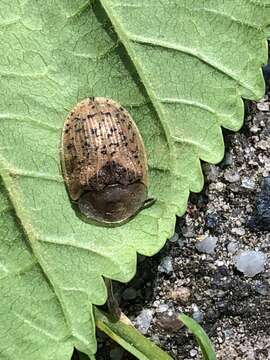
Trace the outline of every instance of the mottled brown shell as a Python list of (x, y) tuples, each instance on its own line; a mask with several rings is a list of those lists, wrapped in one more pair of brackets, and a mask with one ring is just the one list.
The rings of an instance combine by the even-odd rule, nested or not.
[(98, 221), (113, 222), (118, 222), (129, 218), (139, 211), (147, 199), (148, 177), (148, 171), (146, 154), (142, 138), (136, 125), (127, 110), (113, 100), (99, 97), (90, 97), (77, 104), (65, 121), (62, 138), (61, 158), (64, 177), (71, 199), (77, 201), (79, 208), (83, 214)]

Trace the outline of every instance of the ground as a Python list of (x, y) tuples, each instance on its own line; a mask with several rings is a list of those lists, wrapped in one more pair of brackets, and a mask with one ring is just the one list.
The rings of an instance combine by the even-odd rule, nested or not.
[[(262, 188), (263, 180), (270, 174), (270, 119), (269, 102), (270, 96), (266, 95), (259, 103), (252, 102), (246, 103), (245, 125), (238, 133), (224, 132), (226, 149), (224, 160), (218, 165), (203, 164), (205, 179), (205, 189), (199, 194), (192, 194), (186, 215), (177, 220), (175, 235), (158, 255), (152, 258), (139, 257), (138, 273), (135, 279), (127, 285), (114, 285), (122, 309), (140, 330), (167, 351), (177, 360), (201, 359), (201, 354), (192, 335), (181, 324), (170, 321), (174, 315), (181, 312), (194, 317), (204, 328), (214, 343), (218, 359), (240, 359), (253, 360), (270, 359), (270, 269), (268, 261), (270, 253), (270, 232), (263, 229), (266, 225), (262, 226), (253, 219), (258, 204), (257, 199)], [(254, 250), (265, 256), (263, 263), (255, 276), (251, 277), (237, 269), (236, 258), (243, 250)], [(98, 338), (99, 346), (97, 360), (113, 359), (114, 360), (135, 359), (109, 340), (101, 333)]]

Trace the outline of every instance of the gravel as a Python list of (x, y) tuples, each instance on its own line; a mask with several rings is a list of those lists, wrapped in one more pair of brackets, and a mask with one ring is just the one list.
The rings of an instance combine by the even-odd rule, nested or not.
[[(177, 314), (183, 312), (199, 321), (214, 343), (218, 359), (234, 359), (265, 360), (270, 359), (270, 268), (268, 259), (270, 255), (270, 179), (270, 123), (269, 98), (268, 93), (259, 103), (253, 102), (247, 103), (245, 124), (239, 133), (224, 131), (226, 150), (224, 160), (218, 165), (203, 164), (205, 179), (205, 187), (201, 193), (191, 195), (186, 215), (178, 219), (174, 235), (159, 254), (151, 258), (143, 258), (139, 261), (137, 276), (127, 285), (117, 284), (116, 291), (122, 310), (144, 334), (164, 349), (176, 360), (198, 360), (202, 357), (194, 338), (177, 320)], [(101, 338), (96, 360), (107, 360), (113, 345), (111, 341)], [(124, 291), (129, 288), (135, 288), (137, 296), (129, 300), (129, 295), (122, 296)], [(123, 360), (136, 359), (125, 352)]]

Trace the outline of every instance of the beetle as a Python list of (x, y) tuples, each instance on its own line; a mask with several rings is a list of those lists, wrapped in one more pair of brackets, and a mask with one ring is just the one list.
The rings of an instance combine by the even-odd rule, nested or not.
[(81, 213), (88, 218), (103, 223), (122, 223), (131, 218), (143, 208), (150, 206), (155, 200), (148, 197), (148, 190), (149, 182), (147, 158), (143, 140), (138, 129), (129, 112), (116, 102), (110, 99), (101, 97), (90, 97), (83, 100), (76, 105), (65, 120), (62, 133), (61, 152), (61, 162), (64, 179), (70, 197), (77, 205)]

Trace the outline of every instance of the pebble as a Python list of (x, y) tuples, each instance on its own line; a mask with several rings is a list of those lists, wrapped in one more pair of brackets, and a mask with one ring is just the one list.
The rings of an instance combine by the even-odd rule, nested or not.
[(215, 182), (218, 177), (220, 172), (220, 171), (219, 167), (211, 164), (204, 164), (204, 169), (206, 173), (207, 179), (209, 181)]
[(179, 287), (178, 289), (171, 291), (171, 297), (173, 300), (178, 301), (181, 303), (187, 303), (189, 300), (191, 296), (191, 290), (189, 288), (185, 287)]
[(177, 243), (179, 247), (179, 248), (183, 248), (186, 244), (186, 242), (184, 238), (179, 238), (177, 242)]
[(234, 334), (233, 329), (225, 329), (224, 328), (223, 333), (225, 337), (225, 338), (229, 338), (233, 336)]
[(157, 312), (161, 313), (166, 312), (169, 308), (170, 307), (166, 304), (160, 304), (156, 310)]
[(158, 326), (167, 332), (176, 332), (180, 330), (184, 325), (180, 319), (178, 317), (179, 314), (173, 311), (168, 311), (170, 312), (158, 314), (157, 321)]
[(122, 348), (118, 347), (115, 348), (110, 351), (110, 359), (113, 360), (119, 360), (123, 359), (124, 354), (124, 350)]
[(231, 242), (227, 245), (227, 249), (229, 253), (233, 254), (237, 252), (239, 247), (238, 243), (236, 242)]
[(193, 357), (197, 356), (198, 352), (197, 350), (193, 349), (191, 350), (190, 351), (190, 356)]
[(135, 322), (136, 325), (138, 329), (142, 334), (146, 334), (151, 324), (153, 317), (153, 311), (149, 309), (143, 309), (140, 314), (136, 317)]
[(215, 229), (219, 224), (220, 223), (220, 219), (218, 215), (214, 213), (210, 213), (212, 214), (208, 214), (206, 220), (206, 224), (207, 228), (211, 229)]
[(200, 324), (202, 323), (204, 318), (204, 314), (199, 310), (197, 310), (193, 312), (192, 316), (194, 320)]
[(137, 296), (137, 291), (133, 288), (127, 288), (127, 290), (126, 288), (122, 294), (123, 299), (126, 300), (134, 300)]
[(255, 184), (254, 180), (248, 177), (244, 177), (241, 182), (241, 185), (243, 188), (252, 190), (255, 189), (256, 184)]
[(194, 227), (192, 226), (184, 226), (183, 228), (182, 226), (181, 232), (182, 230), (182, 235), (186, 238), (193, 238), (195, 235)]
[(216, 251), (215, 250), (218, 238), (213, 236), (208, 236), (202, 240), (198, 241), (195, 246), (198, 251), (203, 253), (212, 254)]
[(215, 190), (219, 192), (223, 191), (225, 187), (226, 187), (224, 183), (220, 182), (215, 182), (217, 183), (212, 182), (214, 183), (210, 183), (209, 188), (209, 190)]
[(228, 166), (232, 164), (233, 162), (233, 156), (230, 152), (226, 152), (223, 160), (222, 163), (224, 166)]
[(238, 236), (242, 236), (245, 235), (245, 231), (246, 232), (244, 228), (242, 227), (233, 227), (231, 230), (232, 233), (238, 235)]
[(171, 257), (167, 256), (165, 257), (164, 257), (161, 263), (158, 267), (158, 271), (169, 274), (169, 273), (173, 272), (172, 259)]
[(257, 106), (258, 110), (263, 111), (269, 111), (269, 103), (267, 102), (261, 102), (257, 103)]
[(258, 126), (255, 125), (251, 127), (250, 130), (252, 133), (256, 134), (260, 129)]
[(228, 169), (226, 171), (225, 169), (224, 176), (225, 180), (231, 183), (234, 183), (239, 181), (240, 180), (240, 176), (238, 172), (236, 170)]
[(258, 195), (256, 201), (255, 209), (254, 214), (249, 224), (250, 224), (251, 227), (256, 227), (261, 230), (270, 231), (270, 175), (263, 180), (262, 185), (261, 191)]
[(174, 243), (178, 241), (179, 237), (180, 236), (176, 233), (168, 240), (173, 243)]
[(257, 283), (255, 286), (255, 291), (259, 294), (264, 296), (269, 295), (270, 291), (269, 292), (270, 288), (268, 284), (261, 283)]
[(260, 149), (265, 150), (269, 147), (269, 145), (267, 141), (265, 140), (260, 140), (257, 145)]
[(249, 277), (253, 277), (258, 274), (264, 271), (264, 264), (266, 260), (266, 258), (265, 254), (259, 251), (244, 251), (242, 252), (236, 256), (235, 261), (236, 268), (247, 276)]

